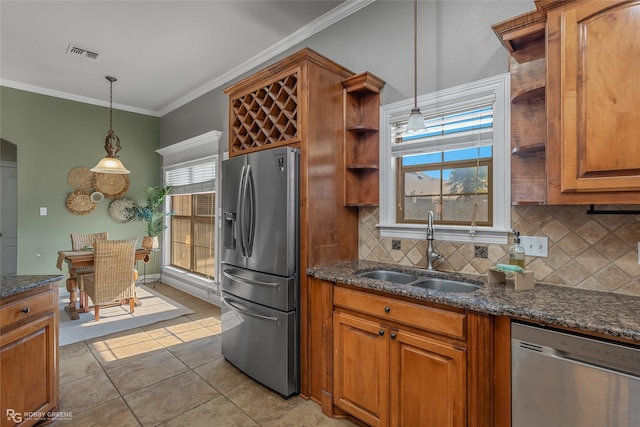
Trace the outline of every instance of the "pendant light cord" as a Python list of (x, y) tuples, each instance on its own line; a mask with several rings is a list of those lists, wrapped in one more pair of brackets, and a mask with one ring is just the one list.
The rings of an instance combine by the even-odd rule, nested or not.
[(113, 89), (113, 83), (118, 80), (117, 79), (117, 78), (110, 76), (106, 76), (106, 78), (110, 83), (110, 131), (112, 131), (112, 107)]
[(417, 108), (417, 0), (414, 0), (414, 29), (413, 27), (414, 37), (414, 108)]

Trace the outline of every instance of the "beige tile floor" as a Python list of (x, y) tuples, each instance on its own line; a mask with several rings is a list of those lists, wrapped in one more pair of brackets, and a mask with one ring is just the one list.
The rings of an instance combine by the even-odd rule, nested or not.
[(322, 414), (319, 405), (296, 396), (286, 400), (253, 380), (224, 360), (220, 350), (220, 308), (163, 284), (158, 284), (155, 290), (194, 310), (193, 314), (164, 322), (66, 346), (60, 348), (60, 410), (65, 416), (50, 425), (73, 426), (164, 426), (194, 427), (275, 426), (354, 426), (350, 421), (330, 419)]

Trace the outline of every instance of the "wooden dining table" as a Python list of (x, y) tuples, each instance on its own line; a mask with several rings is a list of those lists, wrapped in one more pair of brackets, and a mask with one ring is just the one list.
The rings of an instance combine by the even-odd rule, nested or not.
[[(85, 307), (81, 297), (79, 309), (76, 306), (76, 300), (78, 296), (78, 276), (77, 269), (81, 267), (88, 267), (94, 265), (94, 253), (92, 250), (88, 251), (84, 250), (77, 251), (69, 250), (58, 251), (57, 268), (62, 271), (63, 262), (68, 265), (69, 277), (66, 282), (66, 287), (70, 297), (70, 301), (68, 305), (65, 309), (71, 320), (79, 320), (79, 313), (88, 311), (88, 307)], [(150, 261), (150, 250), (143, 248), (137, 248), (135, 254), (135, 261), (142, 261), (146, 263)]]

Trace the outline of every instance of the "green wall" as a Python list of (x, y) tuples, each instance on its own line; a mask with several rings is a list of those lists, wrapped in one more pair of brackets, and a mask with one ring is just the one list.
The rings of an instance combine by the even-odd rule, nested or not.
[[(0, 137), (17, 145), (18, 197), (18, 274), (55, 274), (61, 272), (55, 268), (58, 250), (70, 248), (70, 232), (85, 233), (107, 231), (110, 238), (138, 237), (140, 243), (145, 233), (144, 224), (139, 222), (123, 224), (114, 221), (108, 214), (109, 199), (105, 199), (89, 215), (77, 216), (68, 211), (65, 205), (67, 197), (73, 190), (67, 183), (67, 172), (76, 167), (92, 167), (105, 155), (104, 142), (109, 126), (109, 113), (108, 108), (37, 94), (0, 86)], [(154, 151), (158, 148), (159, 118), (114, 109), (113, 114), (113, 130), (120, 138), (122, 146), (119, 157), (130, 172), (130, 186), (126, 196), (140, 202), (144, 202), (144, 188), (162, 183), (161, 156)], [(48, 216), (39, 216), (40, 207), (47, 207)]]

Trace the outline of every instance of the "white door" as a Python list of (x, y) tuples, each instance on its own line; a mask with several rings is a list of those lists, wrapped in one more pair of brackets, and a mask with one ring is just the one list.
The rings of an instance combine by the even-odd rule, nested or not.
[(5, 162), (0, 162), (0, 274), (17, 274), (17, 168), (15, 162)]

